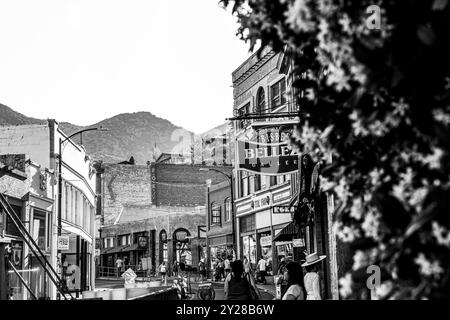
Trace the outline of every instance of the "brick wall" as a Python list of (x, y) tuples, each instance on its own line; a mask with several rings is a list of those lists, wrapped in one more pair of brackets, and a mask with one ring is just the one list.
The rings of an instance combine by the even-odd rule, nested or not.
[[(221, 174), (213, 171), (200, 171), (200, 168), (208, 168), (208, 166), (194, 165), (156, 164), (156, 203), (159, 207), (160, 205), (175, 206), (202, 206), (206, 205), (206, 199), (205, 195), (206, 189), (206, 180), (211, 179), (213, 184), (227, 180), (227, 178)], [(216, 168), (227, 174), (231, 174), (232, 168), (223, 166)]]
[(232, 231), (232, 226), (231, 221), (225, 221), (225, 199), (231, 196), (231, 192), (230, 187), (228, 182), (223, 182), (216, 185), (212, 185), (209, 192), (209, 206), (208, 208), (209, 222), (211, 218), (211, 205), (213, 202), (221, 206), (222, 220), (222, 224), (219, 226), (215, 225), (209, 226), (207, 234), (208, 234), (208, 237), (230, 234)]

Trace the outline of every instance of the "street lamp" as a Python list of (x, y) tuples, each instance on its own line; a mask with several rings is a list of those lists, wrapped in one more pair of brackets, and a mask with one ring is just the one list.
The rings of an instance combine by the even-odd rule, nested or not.
[(220, 170), (213, 168), (201, 168), (198, 170), (203, 171), (214, 171), (226, 176), (230, 185), (231, 199), (231, 212), (232, 218), (231, 216), (232, 222), (232, 238), (234, 254), (238, 255), (237, 254), (236, 249), (237, 251), (236, 244), (236, 240), (235, 219), (235, 214), (234, 201), (233, 174), (229, 175)]
[[(58, 231), (57, 229), (58, 241), (62, 233), (62, 199), (62, 144), (74, 136), (89, 131), (97, 131), (95, 130), (104, 131), (108, 131), (108, 129), (101, 127), (96, 127), (83, 129), (76, 132), (67, 137), (63, 140), (59, 137), (59, 152), (58, 175)], [(60, 260), (61, 250), (57, 249), (58, 258)]]

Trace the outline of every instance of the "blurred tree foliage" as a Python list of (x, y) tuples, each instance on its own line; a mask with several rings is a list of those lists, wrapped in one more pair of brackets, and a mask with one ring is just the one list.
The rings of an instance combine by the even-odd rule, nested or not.
[(449, 298), (450, 222), (450, 131), (450, 5), (447, 0), (362, 1), (340, 0), (223, 0), (220, 4), (232, 10), (239, 23), (237, 34), (253, 48), (258, 42), (277, 51), (286, 50), (293, 62), (294, 87), (304, 92), (309, 88), (309, 95), (297, 95), (301, 110), (301, 131), (296, 143), (305, 152), (309, 152), (316, 161), (331, 153), (334, 161), (321, 169), (321, 187), (336, 194), (335, 228), (340, 239), (351, 244), (354, 250), (353, 266), (346, 276), (340, 279), (340, 292), (342, 298), (361, 298), (360, 288), (365, 287), (367, 265), (378, 264), (382, 271), (382, 287), (376, 292), (381, 298), (400, 299), (426, 299)]

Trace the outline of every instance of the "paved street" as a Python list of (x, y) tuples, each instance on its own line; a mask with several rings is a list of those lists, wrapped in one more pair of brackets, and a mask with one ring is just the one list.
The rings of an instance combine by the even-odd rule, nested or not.
[[(120, 279), (117, 280), (113, 279), (96, 279), (96, 290), (111, 289), (123, 288), (124, 281)], [(273, 285), (268, 285), (264, 286), (262, 285), (258, 285), (263, 300), (272, 300), (274, 297), (274, 290)], [(214, 282), (213, 285), (215, 292), (215, 300), (224, 300), (223, 282)], [(196, 291), (197, 293), (198, 283), (193, 282), (195, 283), (191, 283), (192, 291), (194, 295), (193, 299), (195, 300), (199, 299), (195, 296)], [(169, 279), (167, 284), (171, 285), (172, 281), (173, 280)]]

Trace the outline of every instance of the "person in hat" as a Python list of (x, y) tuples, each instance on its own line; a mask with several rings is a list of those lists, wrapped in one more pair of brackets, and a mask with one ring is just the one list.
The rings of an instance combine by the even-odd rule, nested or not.
[(303, 273), (301, 265), (297, 262), (292, 261), (287, 263), (284, 269), (284, 275), (283, 277), (286, 282), (287, 280), (287, 289), (282, 298), (282, 300), (304, 300), (306, 296), (306, 292), (304, 288), (304, 284)]
[(306, 300), (321, 300), (320, 287), (320, 278), (318, 272), (320, 266), (319, 262), (325, 259), (327, 255), (323, 255), (319, 256), (316, 252), (306, 256), (305, 262), (301, 266), (305, 268), (306, 272), (304, 278), (304, 282), (305, 288), (307, 295)]

